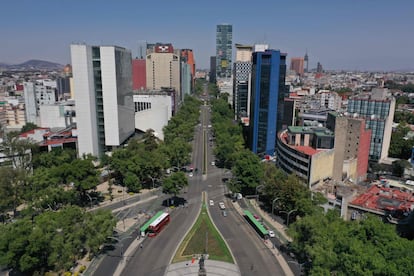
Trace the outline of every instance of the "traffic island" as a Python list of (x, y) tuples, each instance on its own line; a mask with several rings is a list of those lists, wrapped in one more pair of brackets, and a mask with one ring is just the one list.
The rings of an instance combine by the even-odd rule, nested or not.
[(200, 258), (203, 256), (207, 259), (225, 262), (234, 264), (234, 260), (229, 249), (224, 240), (213, 223), (209, 215), (206, 204), (206, 194), (203, 192), (202, 201), (203, 199), (201, 210), (195, 223), (182, 242), (177, 251), (171, 263), (183, 262), (198, 263)]

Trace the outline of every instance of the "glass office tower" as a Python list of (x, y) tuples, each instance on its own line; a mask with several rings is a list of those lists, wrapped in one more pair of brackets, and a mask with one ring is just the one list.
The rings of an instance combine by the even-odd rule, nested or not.
[(269, 155), (274, 155), (277, 132), (282, 128), (283, 116), (283, 106), (286, 89), (285, 83), (286, 65), (286, 55), (277, 50), (266, 50), (262, 52), (254, 52), (253, 56), (250, 111), (250, 131), (249, 144), (252, 151), (260, 156)]
[(232, 71), (232, 25), (226, 24), (217, 25), (216, 32), (216, 74), (217, 78), (227, 78), (231, 77)]

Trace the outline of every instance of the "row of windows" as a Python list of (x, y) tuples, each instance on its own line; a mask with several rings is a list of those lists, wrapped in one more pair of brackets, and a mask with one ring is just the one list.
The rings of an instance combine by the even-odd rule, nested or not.
[(151, 109), (151, 103), (149, 102), (137, 102), (133, 103), (135, 104), (135, 112), (139, 112), (145, 110)]

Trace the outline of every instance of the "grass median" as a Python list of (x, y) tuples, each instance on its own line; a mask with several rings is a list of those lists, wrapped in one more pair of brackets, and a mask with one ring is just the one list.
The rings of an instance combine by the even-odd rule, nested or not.
[(205, 195), (203, 192), (203, 204), (197, 220), (179, 247), (173, 259), (173, 263), (192, 260), (196, 256), (207, 253), (209, 255), (208, 259), (234, 263), (231, 253), (222, 237), (212, 222), (207, 211), (207, 207), (205, 201)]

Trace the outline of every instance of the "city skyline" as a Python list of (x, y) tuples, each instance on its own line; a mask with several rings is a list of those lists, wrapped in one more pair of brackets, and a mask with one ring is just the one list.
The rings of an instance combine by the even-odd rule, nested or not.
[(184, 0), (178, 3), (166, 2), (159, 8), (155, 9), (153, 4), (125, 1), (121, 4), (107, 1), (59, 1), (45, 0), (41, 2), (20, 0), (4, 3), (2, 20), (5, 27), (0, 30), (0, 34), (4, 40), (0, 53), (0, 62), (15, 64), (32, 59), (40, 59), (63, 64), (70, 63), (70, 43), (83, 43), (91, 45), (118, 45), (131, 50), (133, 57), (139, 56), (139, 45), (145, 41), (152, 42), (172, 43), (175, 48), (193, 48), (197, 69), (208, 69), (210, 57), (215, 55), (215, 44), (216, 25), (225, 23), (233, 25), (233, 48), (236, 43), (246, 44), (267, 43), (270, 48), (286, 52), (288, 61), (293, 57), (304, 56), (307, 50), (309, 57), (309, 68), (315, 68), (318, 61), (328, 70), (414, 70), (414, 39), (409, 36), (414, 19), (410, 14), (414, 7), (411, 1), (399, 1), (397, 6), (394, 2), (380, 0), (373, 3), (366, 1), (339, 1), (335, 3), (323, 1), (296, 1), (295, 4), (277, 1), (258, 6), (253, 10), (250, 2), (242, 0), (235, 3), (213, 1), (196, 3)]

